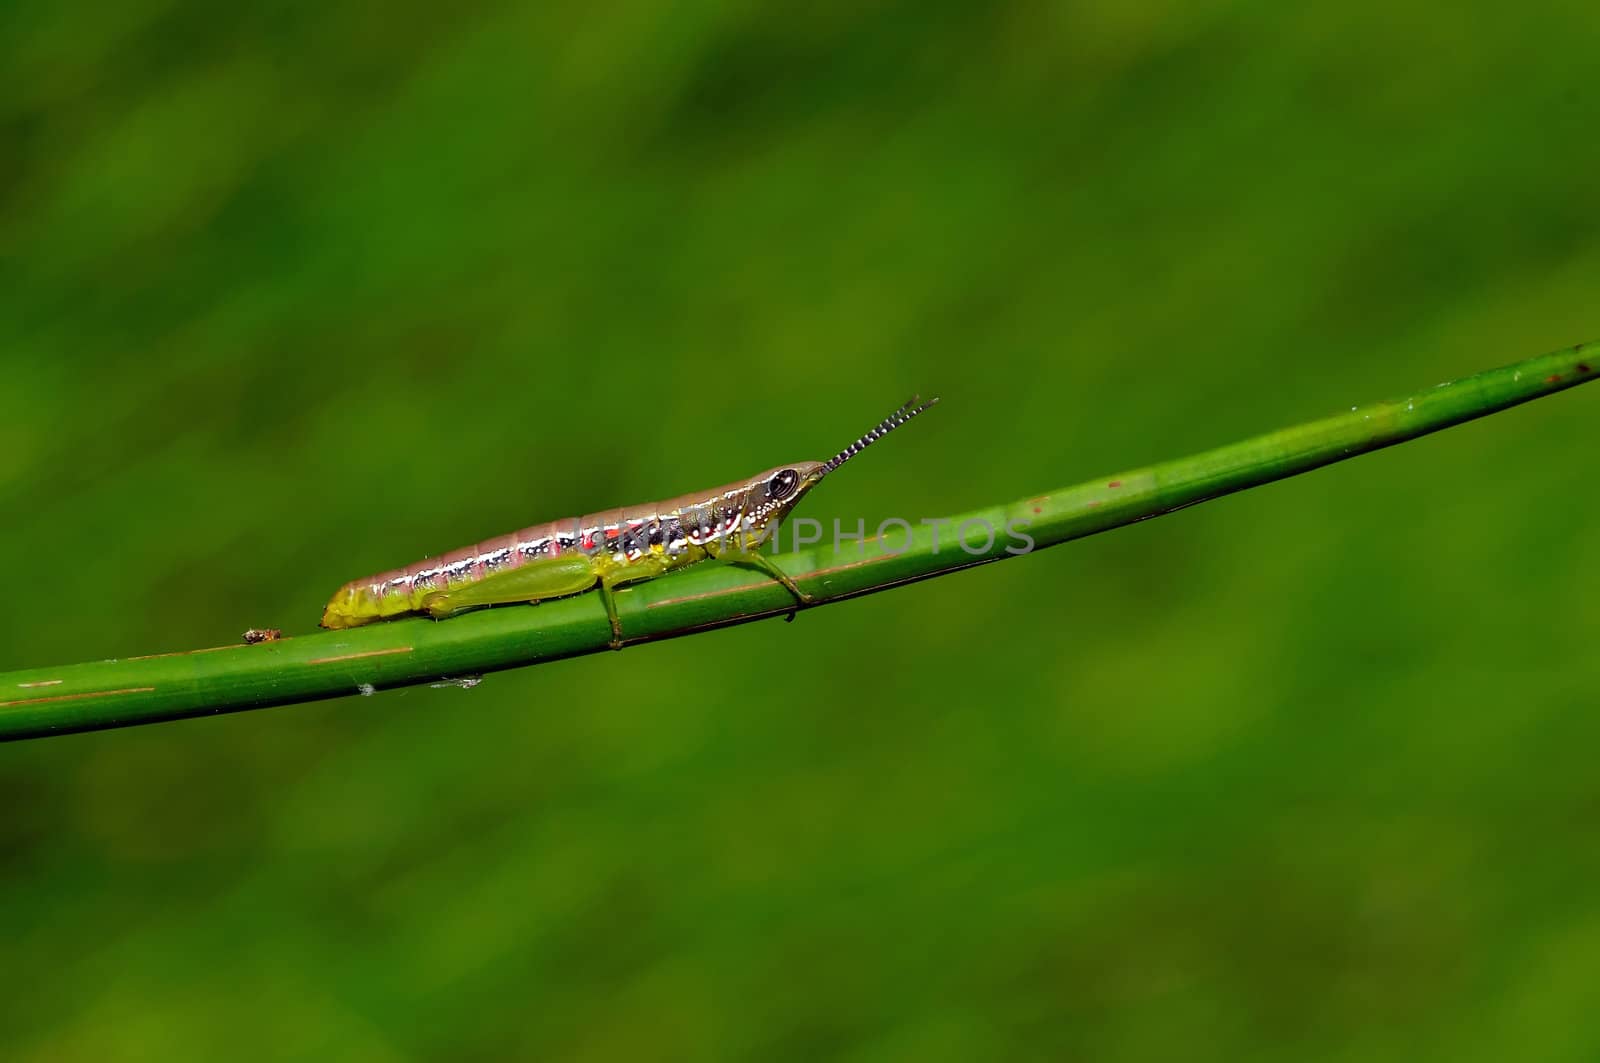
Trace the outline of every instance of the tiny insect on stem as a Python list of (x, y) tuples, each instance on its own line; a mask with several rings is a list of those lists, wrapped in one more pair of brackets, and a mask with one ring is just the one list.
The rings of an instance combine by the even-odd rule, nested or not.
[(912, 398), (826, 462), (806, 461), (775, 467), (743, 480), (656, 502), (614, 508), (579, 517), (545, 522), (400, 568), (346, 583), (329, 600), (320, 625), (328, 629), (345, 629), (417, 613), (442, 620), (470, 610), (512, 603), (533, 603), (599, 589), (610, 621), (613, 648), (621, 649), (624, 638), (613, 592), (620, 586), (645, 581), (713, 557), (760, 570), (790, 591), (799, 607), (814, 600), (759, 549), (773, 529), (826, 476), (939, 401)]

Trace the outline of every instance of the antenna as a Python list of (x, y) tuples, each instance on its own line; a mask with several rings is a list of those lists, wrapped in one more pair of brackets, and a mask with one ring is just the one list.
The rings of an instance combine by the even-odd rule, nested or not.
[(937, 403), (938, 397), (922, 403), (919, 396), (914, 395), (902, 406), (825, 464), (821, 475), (825, 476), (880, 439)]

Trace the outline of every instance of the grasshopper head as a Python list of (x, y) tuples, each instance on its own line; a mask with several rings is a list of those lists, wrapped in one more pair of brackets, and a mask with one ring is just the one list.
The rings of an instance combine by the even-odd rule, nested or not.
[(779, 466), (765, 471), (747, 481), (744, 487), (744, 513), (747, 528), (758, 531), (783, 518), (825, 475), (825, 463), (808, 461)]

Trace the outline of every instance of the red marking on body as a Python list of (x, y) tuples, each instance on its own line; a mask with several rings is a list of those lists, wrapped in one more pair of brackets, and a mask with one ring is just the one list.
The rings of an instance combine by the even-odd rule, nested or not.
[(63, 695), (49, 697), (14, 700), (0, 702), (0, 708), (58, 702), (108, 696), (153, 692), (155, 687), (141, 687)]
[(1111, 489), (1116, 489), (1122, 487), (1122, 481), (1118, 480), (1108, 482), (1107, 486)]
[(586, 533), (581, 542), (582, 549), (589, 550), (593, 549), (595, 545), (593, 535)]
[(1580, 373), (1588, 373), (1592, 371), (1590, 366), (1586, 363), (1578, 363), (1576, 366), (1576, 370)]
[(612, 540), (620, 537), (620, 530), (616, 528), (607, 528), (605, 531), (605, 536), (607, 540)]
[(413, 648), (409, 646), (401, 647), (313, 659), (305, 662), (309, 665), (315, 665), (387, 655), (413, 653)]
[(1555, 383), (1559, 382), (1563, 379), (1561, 374), (1553, 374), (1546, 378), (1546, 383)]

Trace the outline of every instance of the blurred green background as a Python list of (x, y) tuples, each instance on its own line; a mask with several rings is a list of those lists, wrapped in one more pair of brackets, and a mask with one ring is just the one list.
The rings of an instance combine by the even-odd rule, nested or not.
[[(1600, 336), (1599, 16), (1588, 5), (862, 3), (787, 10), (756, 4), (214, 4), (143, 0), (97, 9), (14, 0), (0, 11), (0, 551), (9, 562), (0, 669), (221, 645), (252, 624), (305, 633), (338, 583), (542, 519), (680, 492), (837, 449), (915, 390), (945, 403), (806, 501), (806, 517), (926, 517), (1012, 499)], [(1598, 501), (1588, 483), (1599, 396), (1580, 390), (1377, 455), (1095, 539), (801, 616), (489, 677), (476, 690), (426, 689), (0, 748), (0, 1055), (16, 1060), (227, 1058), (878, 1059), (1582, 1059), (1600, 1054), (1600, 782)]]

